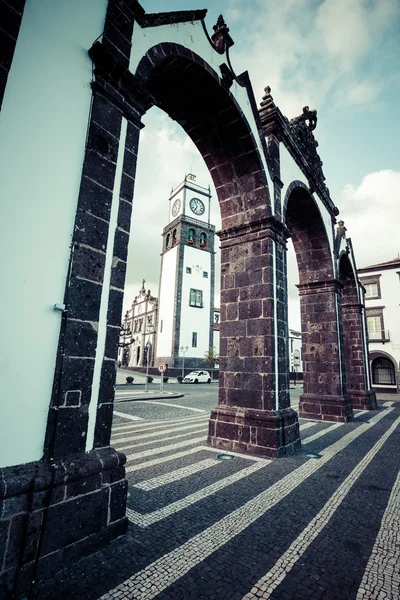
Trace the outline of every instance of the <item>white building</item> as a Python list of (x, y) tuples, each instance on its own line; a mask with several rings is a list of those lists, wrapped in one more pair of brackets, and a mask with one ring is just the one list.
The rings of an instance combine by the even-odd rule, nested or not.
[(134, 299), (130, 309), (125, 313), (120, 338), (120, 346), (118, 356), (118, 364), (122, 366), (137, 367), (146, 366), (148, 361), (149, 366), (154, 366), (154, 362), (156, 342), (156, 335), (158, 311), (158, 299), (151, 295), (151, 290), (145, 290), (145, 280), (143, 280), (141, 288), (138, 295)]
[(177, 188), (172, 190), (169, 199), (169, 224), (163, 229), (159, 294), (158, 298), (152, 297), (149, 289), (146, 293), (143, 280), (142, 288), (125, 315), (122, 325), (119, 356), (119, 364), (134, 367), (146, 366), (147, 355), (151, 356), (149, 366), (165, 363), (171, 368), (181, 368), (185, 361), (185, 369), (204, 367), (205, 354), (211, 348), (219, 349), (220, 310), (214, 308), (215, 268), (215, 226), (210, 223), (210, 209), (211, 195), (210, 190), (195, 183), (195, 175), (189, 174)]
[(213, 329), (213, 347), (216, 351), (219, 356), (220, 331), (220, 308), (214, 308)]
[(398, 393), (400, 386), (399, 368), (400, 358), (400, 312), (399, 303), (400, 297), (399, 293), (400, 259), (397, 258), (387, 262), (358, 269), (360, 280), (365, 289), (366, 314), (369, 342), (369, 354), (372, 378), (372, 386), (375, 392)]
[(302, 360), (301, 356), (302, 350), (302, 336), (300, 331), (289, 328), (289, 346), (290, 368), (291, 378), (292, 376), (295, 381), (298, 373), (302, 373), (303, 369), (302, 364)]
[(159, 313), (157, 333), (157, 361), (165, 363), (174, 368), (180, 367), (184, 356), (186, 368), (196, 368), (201, 366), (208, 349), (213, 347), (215, 258), (214, 246), (215, 228), (210, 222), (210, 208), (211, 196), (210, 189), (195, 184), (195, 175), (189, 174), (177, 188), (170, 192), (169, 224), (164, 228), (159, 293)]

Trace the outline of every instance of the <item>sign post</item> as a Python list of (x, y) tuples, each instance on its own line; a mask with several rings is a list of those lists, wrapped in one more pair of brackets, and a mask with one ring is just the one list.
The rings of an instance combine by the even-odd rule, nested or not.
[(164, 375), (163, 375), (166, 370), (166, 364), (164, 363), (160, 363), (158, 366), (158, 371), (159, 371), (161, 375), (160, 386), (160, 392), (163, 392), (163, 381)]

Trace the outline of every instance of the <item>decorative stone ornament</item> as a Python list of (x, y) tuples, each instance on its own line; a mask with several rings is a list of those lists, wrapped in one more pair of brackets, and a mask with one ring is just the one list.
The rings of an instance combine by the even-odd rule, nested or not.
[(226, 24), (224, 20), (222, 15), (219, 15), (217, 22), (213, 27), (214, 33), (211, 38), (216, 50), (221, 53), (222, 53), (234, 44), (233, 40), (229, 34), (229, 29)]

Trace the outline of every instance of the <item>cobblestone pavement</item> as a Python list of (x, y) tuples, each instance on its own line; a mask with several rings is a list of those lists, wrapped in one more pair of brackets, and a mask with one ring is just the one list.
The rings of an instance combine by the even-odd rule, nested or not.
[[(342, 424), (301, 420), (303, 452), (293, 457), (273, 461), (230, 453), (232, 460), (220, 460), (220, 452), (204, 446), (209, 414), (205, 404), (195, 405), (185, 398), (171, 401), (176, 407), (153, 404), (158, 415), (146, 418), (144, 403), (129, 402), (119, 405), (113, 428), (113, 446), (127, 454), (127, 476), (130, 484), (127, 511), (130, 524), (128, 534), (75, 566), (36, 586), (35, 598), (42, 600), (58, 599), (211, 600), (250, 600), (270, 598), (274, 600), (399, 600), (400, 498), (399, 457), (400, 437), (400, 403), (385, 398), (377, 411), (358, 411), (353, 423)], [(317, 454), (318, 458), (307, 457), (311, 453)]]

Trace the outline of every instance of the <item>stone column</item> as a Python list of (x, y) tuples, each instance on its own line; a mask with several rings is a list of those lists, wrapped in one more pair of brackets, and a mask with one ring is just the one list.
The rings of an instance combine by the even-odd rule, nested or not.
[(225, 230), (221, 234), (221, 273), (222, 277), (220, 350), (219, 405), (211, 412), (208, 443), (217, 448), (274, 457), (292, 453), (300, 447), (299, 426), (296, 412), (289, 407), (287, 357), (287, 339), (284, 326), (287, 310), (285, 246), (286, 240), (283, 225), (271, 217), (259, 221)]
[(365, 364), (364, 355), (363, 314), (363, 305), (358, 303), (342, 303), (342, 313), (344, 337), (345, 356), (346, 366), (347, 393), (355, 409), (372, 410), (377, 408), (376, 395), (370, 388)]
[(308, 418), (343, 422), (351, 420), (353, 416), (351, 402), (346, 393), (346, 375), (340, 309), (341, 284), (336, 280), (329, 280), (307, 283), (298, 285), (300, 295), (303, 344), (302, 358), (304, 369), (304, 393), (300, 396), (299, 417)]

